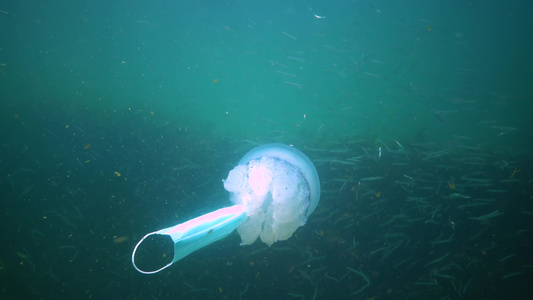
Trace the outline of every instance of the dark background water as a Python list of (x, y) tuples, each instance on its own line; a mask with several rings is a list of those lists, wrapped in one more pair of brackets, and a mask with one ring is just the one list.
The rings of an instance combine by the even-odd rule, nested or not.
[[(533, 266), (531, 257), (533, 225), (531, 135), (531, 24), (528, 15), (532, 4), (477, 1), (413, 1), (408, 4), (385, 1), (277, 2), (232, 1), (228, 2), (137, 2), (29, 1), (24, 3), (0, 1), (0, 143), (0, 194), (2, 237), (0, 248), (0, 294), (2, 299), (219, 299), (322, 299), (326, 298), (385, 299), (528, 299), (532, 293), (527, 287)], [(221, 181), (248, 150), (268, 142), (290, 143), (312, 158), (322, 183), (321, 203), (305, 225), (288, 240), (268, 247), (260, 242), (242, 247), (237, 233), (187, 257), (161, 273), (149, 276), (137, 273), (130, 264), (133, 247), (145, 233), (167, 227), (230, 204)]]

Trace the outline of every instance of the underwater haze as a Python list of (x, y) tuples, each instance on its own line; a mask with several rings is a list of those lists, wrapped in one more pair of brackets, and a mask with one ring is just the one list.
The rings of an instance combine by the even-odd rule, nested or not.
[[(531, 299), (533, 291), (527, 287), (533, 274), (533, 72), (533, 1), (393, 1), (389, 0), (276, 1), (123, 1), (32, 0), (28, 1), (0, 1), (0, 193), (2, 240), (0, 244), (0, 299), (482, 299)], [(319, 174), (322, 192), (317, 209), (290, 239), (268, 246), (260, 242), (244, 247), (236, 232), (154, 275), (139, 274), (131, 264), (132, 249), (146, 233), (174, 225), (231, 204), (222, 181), (248, 151), (267, 142), (292, 145), (310, 157)], [(172, 249), (158, 260), (173, 257)]]

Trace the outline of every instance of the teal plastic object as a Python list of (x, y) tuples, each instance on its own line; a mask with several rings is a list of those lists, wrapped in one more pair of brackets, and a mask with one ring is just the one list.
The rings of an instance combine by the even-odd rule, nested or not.
[[(135, 247), (132, 256), (132, 262), (135, 269), (140, 272), (146, 274), (154, 274), (170, 266), (175, 262), (185, 257), (191, 253), (212, 243), (223, 238), (232, 232), (245, 220), (246, 216), (243, 206), (239, 205), (223, 208), (171, 227), (162, 229), (145, 235), (138, 243)], [(168, 264), (159, 269), (152, 271), (145, 271), (140, 269), (136, 266), (134, 258), (138, 247), (145, 239), (152, 235), (169, 235), (174, 243), (174, 256), (172, 261)]]

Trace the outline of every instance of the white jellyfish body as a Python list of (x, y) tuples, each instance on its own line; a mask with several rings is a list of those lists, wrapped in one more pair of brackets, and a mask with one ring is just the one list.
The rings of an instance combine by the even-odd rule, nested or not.
[[(254, 243), (258, 237), (269, 246), (276, 242), (290, 238), (297, 228), (304, 225), (309, 215), (316, 206), (319, 198), (313, 199), (312, 191), (307, 179), (305, 171), (300, 168), (298, 161), (294, 162), (289, 161), (270, 151), (266, 153), (259, 148), (258, 155), (246, 155), (237, 167), (232, 170), (224, 182), (224, 187), (232, 194), (230, 198), (235, 205), (243, 205), (248, 218), (237, 228), (242, 240), (242, 244), (247, 245)], [(283, 151), (298, 151), (287, 146), (279, 145)], [(319, 197), (320, 190), (314, 190), (314, 196)], [(308, 158), (301, 154), (306, 159), (305, 164), (309, 165)], [(318, 175), (311, 179), (318, 182)], [(312, 171), (316, 174), (314, 167)]]

